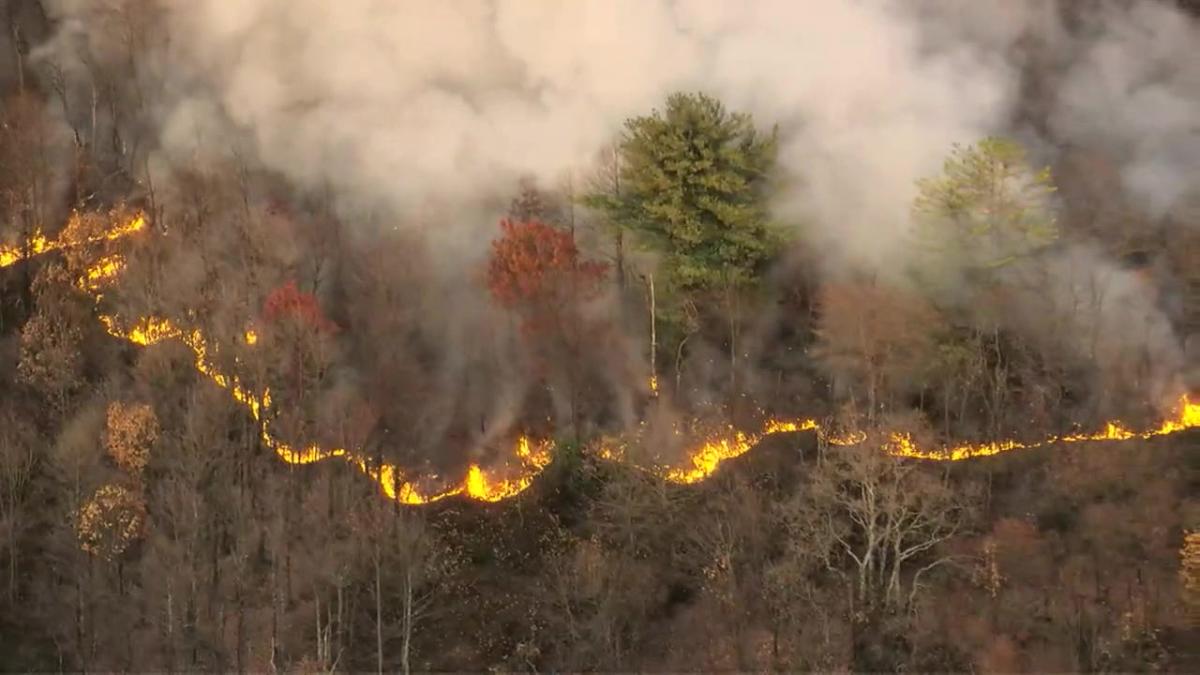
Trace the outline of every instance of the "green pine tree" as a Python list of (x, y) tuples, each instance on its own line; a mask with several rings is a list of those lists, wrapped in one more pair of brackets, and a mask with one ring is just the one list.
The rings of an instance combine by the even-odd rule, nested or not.
[(754, 285), (782, 242), (767, 215), (766, 197), (777, 148), (775, 130), (768, 134), (758, 133), (749, 114), (728, 112), (717, 99), (702, 93), (676, 93), (668, 98), (665, 110), (628, 120), (621, 144), (620, 193), (590, 194), (584, 203), (605, 213), (609, 221), (631, 232), (640, 245), (659, 254), (668, 302), (660, 302), (669, 322), (685, 334), (696, 330), (697, 316), (713, 305), (723, 307), (729, 319), (729, 342), (731, 361), (736, 361), (736, 336), (740, 295)]

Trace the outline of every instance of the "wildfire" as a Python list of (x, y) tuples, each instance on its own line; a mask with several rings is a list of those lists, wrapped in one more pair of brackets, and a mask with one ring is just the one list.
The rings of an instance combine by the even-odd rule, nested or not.
[(28, 240), (24, 248), (0, 246), (0, 268), (7, 267), (27, 258), (35, 256), (60, 247), (53, 243), (38, 230)]
[[(441, 484), (435, 477), (420, 481), (409, 478), (397, 465), (374, 462), (355, 451), (343, 448), (326, 449), (312, 444), (299, 450), (271, 434), (268, 412), (272, 404), (269, 388), (257, 393), (232, 376), (221, 373), (210, 360), (215, 351), (199, 330), (185, 330), (163, 317), (140, 317), (128, 325), (112, 315), (98, 314), (98, 318), (109, 334), (144, 347), (176, 338), (193, 352), (195, 370), (226, 391), (260, 423), (262, 442), (288, 465), (303, 465), (342, 458), (377, 483), (386, 496), (403, 504), (424, 505), (457, 495), (494, 503), (518, 495), (551, 463), (552, 443), (519, 436), (509, 461), (492, 469), (472, 463), (461, 481)], [(935, 448), (921, 448), (909, 434), (894, 432), (885, 440), (884, 450), (896, 456), (943, 461), (956, 461), (1059, 443), (1145, 439), (1200, 427), (1200, 404), (1183, 395), (1168, 418), (1151, 431), (1135, 432), (1117, 421), (1109, 421), (1102, 430), (1092, 433), (1078, 433), (1031, 443), (1009, 440)], [(824, 430), (815, 419), (768, 420), (758, 432), (746, 432), (733, 428), (713, 436), (688, 453), (683, 465), (660, 468), (654, 472), (670, 482), (689, 484), (702, 481), (716, 471), (721, 463), (742, 455), (771, 434), (814, 431), (832, 445), (852, 445), (865, 442), (868, 434), (856, 430), (836, 432)], [(77, 283), (100, 301), (100, 289), (119, 274), (125, 264), (119, 255), (100, 258)], [(74, 244), (50, 241), (38, 234), (22, 249), (0, 248), (0, 268), (28, 257)], [(145, 228), (145, 218), (138, 216), (119, 228), (76, 244), (116, 239)], [(624, 461), (623, 447), (605, 445), (595, 450), (597, 456), (608, 461)], [(250, 328), (241, 336), (248, 347), (258, 345), (260, 335)], [(657, 392), (657, 377), (650, 378), (650, 391)]]
[(101, 234), (88, 237), (80, 241), (61, 241), (51, 240), (38, 230), (27, 240), (24, 247), (18, 246), (7, 247), (0, 245), (0, 268), (8, 267), (20, 261), (53, 251), (71, 247), (119, 239), (144, 229), (147, 224), (144, 215), (138, 215), (129, 221)]
[(82, 290), (98, 294), (104, 284), (116, 278), (124, 267), (124, 259), (118, 255), (110, 255), (102, 258), (86, 270), (84, 276), (77, 283)]
[(1091, 433), (1077, 433), (1064, 436), (1053, 436), (1040, 442), (1024, 443), (1013, 440), (1006, 440), (936, 449), (923, 449), (917, 446), (907, 434), (892, 434), (887, 445), (889, 451), (896, 455), (920, 459), (947, 461), (958, 461), (973, 458), (994, 455), (1013, 450), (1037, 448), (1058, 443), (1070, 443), (1104, 441), (1123, 441), (1133, 439), (1148, 439), (1175, 433), (1200, 426), (1200, 401), (1194, 402), (1185, 393), (1176, 403), (1172, 411), (1172, 416), (1161, 422), (1157, 428), (1141, 432), (1132, 431), (1119, 421), (1108, 421), (1102, 430)]
[[(376, 465), (354, 452), (340, 448), (328, 449), (313, 445), (298, 450), (270, 433), (270, 422), (265, 413), (272, 406), (269, 389), (257, 395), (236, 377), (223, 374), (210, 362), (209, 355), (213, 352), (200, 330), (185, 332), (165, 319), (143, 318), (127, 330), (121, 329), (118, 321), (112, 316), (101, 315), (100, 319), (110, 334), (142, 346), (151, 345), (169, 338), (178, 338), (193, 351), (195, 370), (220, 387), (229, 391), (235, 401), (247, 408), (253, 418), (261, 423), (261, 440), (283, 462), (294, 465), (305, 465), (336, 458), (344, 459), (375, 481), (389, 498), (411, 505), (427, 504), (458, 494), (464, 494), (476, 500), (495, 502), (514, 496), (528, 488), (539, 473), (549, 464), (551, 456), (549, 443), (540, 443), (523, 436), (518, 439), (514, 454), (519, 461), (516, 475), (506, 466), (491, 471), (475, 464), (470, 466), (466, 477), (457, 485), (432, 491), (415, 481), (407, 480), (397, 466), (385, 463)], [(248, 345), (258, 341), (252, 332), (246, 334)]]

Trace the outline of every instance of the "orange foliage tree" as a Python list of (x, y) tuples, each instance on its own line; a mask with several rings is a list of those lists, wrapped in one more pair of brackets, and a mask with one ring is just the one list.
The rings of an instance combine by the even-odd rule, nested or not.
[(138, 403), (130, 404), (114, 401), (107, 407), (105, 446), (113, 460), (132, 477), (139, 480), (148, 462), (151, 448), (159, 434), (158, 420), (151, 405)]
[(313, 294), (299, 291), (294, 281), (289, 281), (274, 290), (265, 298), (263, 314), (265, 318), (271, 321), (277, 321), (286, 316), (296, 317), (313, 327), (326, 332), (335, 332), (337, 327), (333, 322), (326, 318)]
[(581, 302), (594, 298), (600, 292), (600, 283), (607, 272), (607, 264), (583, 260), (570, 234), (538, 221), (519, 222), (505, 219), (499, 222), (503, 235), (493, 243), (487, 278), (490, 291), (498, 304), (522, 314), (522, 330), (528, 334), (564, 328), (568, 313)]

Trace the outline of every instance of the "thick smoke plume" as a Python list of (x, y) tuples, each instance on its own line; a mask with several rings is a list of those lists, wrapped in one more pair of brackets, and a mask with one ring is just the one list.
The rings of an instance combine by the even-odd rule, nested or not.
[[(1187, 191), (1200, 163), (1200, 63), (1192, 52), (1200, 40), (1198, 23), (1164, 2), (939, 1), (645, 0), (480, 0), (476, 2), (277, 0), (55, 0), (46, 4), (60, 29), (36, 56), (66, 72), (131, 62), (138, 65), (130, 81), (116, 83), (139, 101), (145, 119), (115, 121), (151, 138), (136, 149), (151, 167), (219, 160), (235, 151), (307, 190), (332, 193), (343, 211), (393, 227), (418, 229), (444, 267), (458, 275), (495, 234), (496, 215), (521, 176), (533, 175), (545, 184), (586, 173), (600, 149), (610, 145), (627, 117), (647, 113), (675, 90), (703, 90), (779, 129), (782, 171), (774, 201), (776, 219), (799, 234), (827, 275), (866, 271), (884, 280), (901, 281), (918, 258), (910, 254), (910, 209), (917, 179), (937, 172), (951, 146), (992, 134), (1013, 135), (1030, 145), (1038, 162), (1053, 163), (1062, 149), (1085, 144), (1106, 151), (1137, 210), (1154, 217), (1183, 213), (1197, 197)], [(1152, 302), (1144, 320), (1127, 317), (1106, 300), (1085, 325), (1102, 328), (1108, 347), (1164, 354), (1162, 363), (1177, 366), (1178, 341)], [(1089, 259), (1108, 271), (1101, 257), (1067, 252), (1044, 260), (1062, 293), (1076, 286)], [(472, 333), (447, 316), (445, 334)], [(1122, 275), (1128, 297), (1146, 295)]]
[(1076, 41), (1051, 122), (1056, 137), (1107, 149), (1120, 165), (1124, 184), (1140, 207), (1154, 216), (1175, 215), (1181, 218), (1200, 204), (1194, 179), (1200, 167), (1200, 60), (1193, 54), (1200, 40), (1200, 28), (1195, 21), (1158, 3), (1130, 3), (1127, 7), (1106, 4), (1096, 15), (1084, 18), (1083, 37)]
[[(416, 220), (427, 202), (458, 204), (512, 186), (515, 175), (532, 173), (548, 180), (581, 168), (629, 116), (646, 112), (674, 89), (704, 89), (781, 127), (788, 182), (780, 187), (779, 218), (802, 226), (837, 260), (889, 268), (904, 242), (915, 179), (937, 169), (950, 144), (1008, 130), (1032, 40), (1067, 62), (1052, 120), (1060, 138), (1097, 135), (1118, 148), (1126, 181), (1158, 213), (1182, 199), (1186, 170), (1200, 158), (1195, 121), (1200, 100), (1200, 65), (1188, 54), (1200, 31), (1180, 13), (1158, 3), (1097, 3), (1069, 39), (1056, 4), (1034, 0), (993, 3), (822, 2), (687, 0), (498, 0), (473, 2), (274, 0), (141, 2), (169, 38), (150, 51), (144, 71), (167, 157), (192, 159), (247, 144), (264, 163), (308, 187), (332, 186), (347, 203), (387, 209), (401, 220)], [(77, 54), (81, 30), (94, 53), (114, 50), (113, 21), (84, 21), (112, 2), (57, 2), (57, 16), (68, 19), (57, 48)], [(473, 222), (459, 236), (479, 232)]]

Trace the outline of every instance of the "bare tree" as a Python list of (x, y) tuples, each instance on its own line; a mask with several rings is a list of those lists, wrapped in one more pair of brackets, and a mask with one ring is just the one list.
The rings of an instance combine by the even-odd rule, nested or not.
[(765, 504), (766, 492), (756, 489), (741, 476), (733, 476), (723, 480), (707, 497), (689, 528), (688, 545), (702, 563), (701, 576), (702, 588), (716, 600), (726, 627), (721, 633), (730, 637), (738, 668), (748, 670), (762, 667), (755, 659), (750, 637), (763, 605), (764, 575), (769, 557), (770, 537), (767, 520), (769, 512)]
[(934, 310), (920, 298), (905, 292), (871, 283), (828, 284), (821, 289), (820, 302), (822, 309), (815, 355), (826, 370), (865, 395), (868, 421), (874, 421), (896, 392), (906, 383), (913, 381), (931, 355), (937, 316)]
[(9, 602), (15, 606), (18, 596), (19, 561), (21, 548), (20, 536), (28, 524), (25, 518), (25, 508), (36, 460), (35, 449), (38, 440), (35, 430), (30, 422), (9, 409), (0, 413), (0, 524), (4, 531), (0, 544), (7, 553), (7, 593)]
[[(787, 503), (784, 519), (791, 541), (807, 549), (831, 571), (845, 578), (854, 616), (866, 619), (884, 612), (909, 611), (922, 587), (922, 577), (955, 559), (939, 547), (962, 529), (972, 514), (973, 495), (960, 492), (931, 466), (882, 453), (876, 443), (867, 443), (827, 451), (802, 492)], [(848, 566), (850, 574), (840, 572)]]
[[(27, 259), (40, 251), (54, 208), (54, 190), (59, 170), (56, 161), (64, 145), (59, 129), (52, 124), (40, 101), (31, 94), (23, 93), (6, 99), (0, 109), (0, 249), (14, 249)], [(22, 275), (21, 302), (27, 313), (33, 304), (33, 271), (27, 264)]]
[[(399, 669), (406, 674), (410, 672), (413, 641), (419, 624), (432, 607), (434, 581), (453, 563), (436, 544), (424, 521), (422, 512), (405, 508), (390, 502), (375, 499), (368, 502), (355, 516), (360, 545), (366, 549), (364, 559), (369, 562), (374, 605), (376, 661), (377, 670), (381, 673), (386, 669), (385, 646), (394, 634), (399, 640)], [(396, 597), (399, 603), (389, 602)], [(384, 597), (390, 599), (386, 607)], [(392, 622), (398, 619), (398, 626)]]

